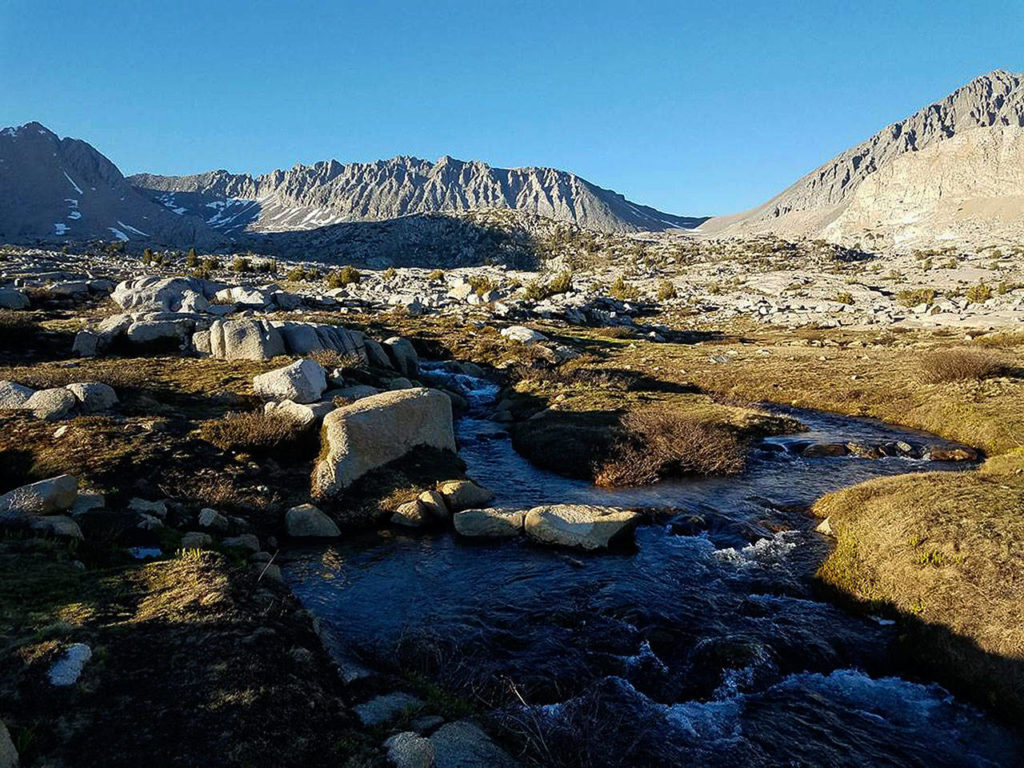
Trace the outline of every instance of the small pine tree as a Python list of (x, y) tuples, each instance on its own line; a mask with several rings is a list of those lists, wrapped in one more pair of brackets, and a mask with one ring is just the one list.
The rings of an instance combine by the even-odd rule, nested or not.
[(194, 246), (188, 250), (186, 258), (185, 266), (188, 268), (195, 268), (199, 266), (199, 259), (197, 255)]
[(150, 265), (153, 261), (153, 255), (152, 251), (148, 248), (146, 248), (143, 253), (142, 258), (142, 263), (145, 265)]

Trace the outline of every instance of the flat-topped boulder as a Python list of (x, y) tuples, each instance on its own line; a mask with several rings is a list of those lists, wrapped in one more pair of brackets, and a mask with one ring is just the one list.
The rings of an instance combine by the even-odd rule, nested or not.
[(336, 497), (366, 473), (402, 457), (418, 446), (456, 451), (450, 400), (441, 391), (425, 388), (414, 388), (374, 395), (335, 410), (324, 419), (323, 436), (324, 446), (313, 475), (313, 492), (316, 497)]
[(535, 507), (526, 514), (524, 525), (525, 532), (532, 539), (540, 543), (592, 550), (608, 548), (611, 544), (629, 537), (640, 521), (641, 515), (636, 512), (616, 508), (586, 505), (560, 504)]
[(471, 538), (502, 538), (519, 536), (523, 531), (526, 512), (521, 510), (506, 510), (487, 508), (481, 509), (470, 509), (454, 513), (453, 520), (455, 529), (458, 534)]
[(253, 381), (256, 393), (266, 399), (278, 401), (290, 400), (297, 403), (313, 403), (318, 401), (327, 387), (326, 372), (319, 364), (311, 360), (301, 360), (290, 365), (255, 377)]

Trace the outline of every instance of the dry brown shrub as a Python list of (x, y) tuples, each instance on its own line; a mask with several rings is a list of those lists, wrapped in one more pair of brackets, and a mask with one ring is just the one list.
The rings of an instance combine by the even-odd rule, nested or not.
[(295, 420), (285, 415), (260, 411), (229, 413), (221, 419), (211, 420), (202, 425), (200, 434), (203, 439), (226, 451), (265, 451), (279, 447), (296, 439), (303, 430)]
[(998, 355), (989, 350), (960, 348), (955, 348), (930, 352), (922, 358), (920, 364), (920, 378), (927, 383), (938, 383), (958, 381), (979, 380), (995, 377), (1001, 374), (1004, 367)]
[(691, 416), (668, 408), (659, 407), (630, 412), (621, 421), (622, 435), (613, 448), (612, 455), (597, 471), (595, 481), (602, 486), (633, 486), (649, 484), (669, 476), (684, 475), (734, 475), (745, 469), (746, 447), (738, 438), (724, 427), (702, 421)]
[(329, 372), (334, 369), (352, 370), (366, 368), (364, 361), (358, 355), (349, 353), (345, 354), (332, 349), (322, 349), (311, 352), (308, 357)]

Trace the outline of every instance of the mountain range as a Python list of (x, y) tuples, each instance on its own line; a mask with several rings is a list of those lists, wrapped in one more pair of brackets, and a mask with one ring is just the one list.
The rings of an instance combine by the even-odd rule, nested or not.
[(823, 164), (762, 205), (745, 213), (710, 219), (698, 230), (709, 235), (734, 236), (771, 233), (789, 238), (812, 237), (848, 244), (859, 242), (876, 249), (947, 243), (983, 245), (989, 240), (1018, 242), (1024, 233), (1024, 75), (997, 70), (974, 79), (945, 98), (888, 127)]
[[(607, 233), (682, 231), (700, 236), (727, 237), (772, 234), (791, 239), (818, 238), (877, 251), (947, 243), (970, 245), (1024, 241), (1024, 76), (998, 70), (977, 78), (945, 97), (829, 160), (762, 205), (745, 213), (712, 218), (679, 216), (634, 203), (569, 172), (548, 168), (501, 168), (445, 156), (435, 163), (405, 155), (369, 163), (320, 162), (254, 176), (219, 170), (187, 176), (136, 175), (126, 179), (106, 157), (83, 140), (61, 138), (37, 122), (0, 131), (0, 242), (58, 242), (118, 239), (146, 245), (299, 249), (360, 240), (354, 224), (502, 210), (520, 217), (527, 230), (539, 221), (568, 222), (592, 231)], [(406, 222), (394, 230), (398, 242), (405, 242), (413, 228)]]
[(267, 242), (261, 235), (316, 230), (348, 222), (378, 222), (419, 214), (448, 214), (499, 209), (578, 225), (589, 230), (612, 233), (694, 228), (707, 218), (676, 216), (631, 202), (619, 194), (597, 186), (573, 174), (550, 168), (503, 169), (443, 156), (437, 163), (410, 157), (397, 157), (372, 163), (343, 164), (333, 160), (255, 176), (220, 171), (177, 177), (142, 174), (127, 178), (105, 156), (84, 141), (60, 137), (36, 122), (0, 131), (0, 241), (19, 242), (32, 240), (56, 242), (104, 239), (176, 246), (218, 246)]

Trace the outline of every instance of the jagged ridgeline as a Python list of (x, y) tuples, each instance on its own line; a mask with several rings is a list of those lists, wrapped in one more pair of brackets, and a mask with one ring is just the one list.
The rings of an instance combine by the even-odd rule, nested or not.
[(945, 97), (829, 160), (756, 209), (744, 213), (711, 219), (699, 229), (707, 234), (742, 235), (772, 233), (784, 237), (817, 237), (846, 244), (860, 243), (878, 250), (890, 247), (934, 245), (939, 242), (984, 245), (991, 241), (1017, 241), (1024, 235), (1024, 82), (1023, 75), (997, 70), (977, 78)]
[(557, 228), (611, 234), (693, 228), (705, 219), (677, 216), (639, 205), (570, 173), (548, 168), (503, 169), (446, 157), (435, 163), (403, 156), (371, 163), (342, 164), (334, 160), (253, 177), (218, 171), (179, 178), (144, 174), (126, 178), (110, 160), (84, 141), (60, 137), (36, 122), (0, 131), (0, 241), (16, 243), (78, 243), (96, 240), (121, 240), (133, 247), (157, 246), (237, 249), (242, 248), (293, 255), (360, 260), (379, 258), (396, 264), (431, 261), (438, 266), (498, 261), (524, 267), (539, 257), (538, 244)]

